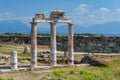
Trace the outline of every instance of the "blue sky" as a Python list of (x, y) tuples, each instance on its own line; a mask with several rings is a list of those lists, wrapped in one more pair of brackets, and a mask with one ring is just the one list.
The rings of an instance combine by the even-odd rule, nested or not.
[(29, 21), (31, 21), (31, 19), (34, 15), (36, 13), (45, 13), (47, 17), (48, 15), (49, 17), (50, 12), (54, 10), (64, 10), (66, 12), (66, 16), (71, 19), (72, 19), (74, 24), (82, 26), (87, 26), (97, 24), (103, 24), (109, 22), (116, 21), (120, 21), (120, 0), (0, 0), (0, 21), (5, 20), (17, 20), (29, 25)]

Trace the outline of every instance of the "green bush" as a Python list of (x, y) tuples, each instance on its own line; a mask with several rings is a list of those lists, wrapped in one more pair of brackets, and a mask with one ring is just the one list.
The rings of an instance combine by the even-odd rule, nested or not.
[(75, 70), (74, 69), (70, 69), (69, 72), (71, 74), (75, 74)]
[(54, 70), (53, 73), (55, 76), (60, 77), (61, 77), (62, 74), (61, 71), (57, 70)]

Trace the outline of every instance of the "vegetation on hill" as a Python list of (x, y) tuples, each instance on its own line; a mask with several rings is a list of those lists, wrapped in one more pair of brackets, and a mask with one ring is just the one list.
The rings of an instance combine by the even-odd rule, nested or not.
[[(12, 36), (10, 35), (15, 36), (30, 36), (30, 34), (17, 33), (16, 33), (7, 32), (0, 35), (7, 35)], [(83, 33), (79, 34), (76, 34), (75, 32), (74, 36), (105, 36), (103, 35), (97, 34), (85, 33), (81, 34)], [(40, 33), (36, 34), (39, 36), (50, 36), (50, 34)], [(57, 36), (66, 36), (68, 35), (62, 34), (57, 34)]]
[(17, 33), (13, 33), (8, 32), (1, 34), (2, 35), (15, 36), (29, 36), (29, 34)]
[(89, 33), (77, 34), (75, 32), (74, 36), (103, 36), (105, 35), (97, 34), (93, 34)]

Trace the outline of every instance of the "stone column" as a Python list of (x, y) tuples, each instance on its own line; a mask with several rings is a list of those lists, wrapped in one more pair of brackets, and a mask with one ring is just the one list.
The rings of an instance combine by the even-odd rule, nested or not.
[(11, 69), (15, 70), (18, 69), (18, 64), (17, 66), (18, 61), (17, 56), (17, 51), (11, 51), (11, 60), (10, 65), (11, 63)]
[(56, 28), (55, 23), (50, 23), (51, 35), (51, 46), (50, 47), (51, 55), (50, 60), (51, 58), (51, 64), (52, 66), (56, 66), (57, 63), (55, 62), (57, 61), (56, 56)]
[(73, 24), (72, 23), (68, 23), (68, 63), (69, 65), (73, 65), (74, 63), (74, 57), (73, 50), (74, 52), (73, 47), (73, 32), (72, 28), (73, 30), (72, 26)]
[(37, 66), (37, 32), (36, 28), (37, 22), (36, 24), (34, 17), (33, 20), (31, 23), (31, 67), (36, 68)]

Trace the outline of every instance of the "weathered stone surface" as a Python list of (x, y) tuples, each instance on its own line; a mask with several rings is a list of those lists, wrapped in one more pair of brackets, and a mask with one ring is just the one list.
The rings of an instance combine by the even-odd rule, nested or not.
[(80, 63), (84, 63), (89, 64), (93, 66), (106, 66), (106, 61), (102, 61), (100, 60), (94, 59), (90, 56), (89, 55), (85, 55), (81, 60)]
[(0, 43), (0, 47), (3, 47), (2, 43), (1, 45)]
[(0, 65), (5, 65), (6, 64), (4, 56), (0, 55)]
[(50, 52), (51, 55), (50, 56), (51, 60), (50, 58), (51, 62), (50, 60), (52, 66), (56, 66), (57, 64), (56, 60), (57, 62), (56, 54), (57, 56), (56, 52), (57, 48), (56, 50), (56, 28), (55, 23), (50, 23), (50, 28), (51, 32), (50, 30), (51, 34), (51, 43), (50, 50), (51, 54)]
[(33, 21), (31, 23), (31, 67), (36, 68), (37, 66), (37, 25), (36, 27), (37, 23), (35, 22), (35, 18), (33, 18)]
[(35, 14), (35, 18), (38, 19), (44, 19), (45, 18), (45, 14), (37, 14), (39, 13)]
[(17, 55), (17, 51), (11, 51), (11, 58), (10, 65), (11, 63), (11, 68), (15, 70), (16, 69), (18, 69), (18, 62)]
[[(120, 52), (120, 37), (104, 37), (106, 36), (99, 37), (93, 36), (89, 37), (81, 36), (74, 36), (74, 51), (77, 52), (99, 52), (103, 53), (101, 52), (107, 53), (116, 52)], [(4, 42), (4, 43), (8, 42), (12, 42), (17, 43), (23, 41), (27, 44), (30, 44), (30, 37), (28, 36), (0, 36), (0, 41)], [(67, 51), (68, 49), (67, 50), (68, 45), (67, 44), (68, 40), (67, 36), (58, 36), (56, 37), (57, 43), (57, 50)], [(48, 36), (39, 36), (41, 37), (37, 37), (37, 44), (46, 45), (50, 46), (50, 37)]]
[(24, 52), (23, 53), (25, 54), (30, 53), (30, 49), (27, 45), (25, 48), (24, 46)]
[(65, 12), (61, 10), (56, 10), (58, 11), (53, 11), (50, 13), (50, 17), (53, 18), (59, 18), (57, 19), (61, 18), (65, 18)]

